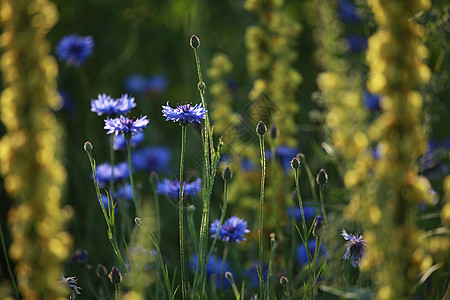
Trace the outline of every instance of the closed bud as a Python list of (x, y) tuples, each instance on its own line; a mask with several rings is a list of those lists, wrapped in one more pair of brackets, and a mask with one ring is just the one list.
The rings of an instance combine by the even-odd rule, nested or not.
[(120, 272), (116, 266), (113, 266), (110, 273), (109, 272), (108, 278), (110, 279), (111, 283), (115, 284), (119, 284), (122, 280), (122, 276)]
[(196, 35), (192, 35), (192, 36), (190, 40), (190, 46), (194, 49), (198, 49), (200, 45), (200, 41), (198, 37)]
[(93, 145), (88, 141), (86, 141), (84, 145), (84, 150), (89, 153), (90, 152), (92, 151), (93, 147)]
[(279, 134), (278, 130), (275, 125), (276, 124), (272, 124), (270, 128), (270, 131), (271, 139), (275, 139), (277, 138)]
[(292, 168), (295, 170), (297, 170), (300, 166), (300, 162), (295, 156), (291, 161), (290, 163)]
[(96, 270), (96, 274), (99, 278), (103, 278), (107, 276), (107, 270), (105, 266), (101, 264), (98, 264)]
[(322, 168), (317, 175), (316, 180), (316, 181), (319, 185), (323, 185), (322, 186), (326, 184), (328, 180), (328, 176), (324, 170)]
[(256, 132), (261, 136), (265, 134), (267, 130), (266, 126), (265, 126), (264, 122), (260, 121), (257, 126), (256, 128)]
[(280, 284), (284, 287), (286, 287), (287, 286), (289, 281), (287, 277), (283, 276), (280, 278)]
[(222, 175), (223, 180), (227, 182), (229, 182), (230, 181), (232, 177), (232, 173), (230, 168), (228, 167), (226, 167), (223, 172)]
[(227, 271), (226, 273), (225, 271), (225, 278), (229, 280), (233, 280), (233, 276), (231, 272)]
[(322, 216), (320, 215), (318, 215), (315, 221), (313, 229), (313, 236), (316, 237), (320, 237), (321, 234), (323, 230), (324, 225)]
[(193, 214), (195, 211), (195, 206), (191, 204), (191, 206), (190, 204), (187, 208), (189, 214)]

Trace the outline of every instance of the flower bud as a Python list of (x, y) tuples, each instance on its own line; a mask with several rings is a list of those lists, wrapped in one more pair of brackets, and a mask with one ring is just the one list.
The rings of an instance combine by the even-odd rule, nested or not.
[(195, 211), (195, 206), (191, 204), (191, 206), (190, 204), (187, 208), (187, 210), (189, 214), (193, 214)]
[(287, 286), (289, 281), (287, 277), (283, 276), (280, 278), (280, 284), (284, 287), (286, 287)]
[(119, 284), (122, 280), (122, 276), (120, 272), (116, 266), (113, 266), (110, 273), (109, 272), (108, 278), (110, 279), (111, 283), (115, 284)]
[(100, 278), (106, 277), (108, 273), (107, 274), (107, 270), (105, 266), (101, 264), (98, 264), (97, 267), (96, 271), (96, 275)]
[(316, 181), (319, 185), (323, 185), (322, 186), (326, 184), (328, 180), (328, 176), (324, 170), (322, 168), (317, 175), (316, 180)]
[(322, 216), (320, 215), (318, 215), (315, 221), (313, 229), (313, 236), (315, 237), (319, 237), (321, 234), (323, 230), (324, 225)]
[(291, 161), (290, 163), (292, 168), (295, 170), (297, 170), (300, 166), (300, 162), (295, 156)]
[(256, 128), (256, 132), (261, 136), (265, 134), (267, 130), (266, 126), (265, 126), (264, 122), (260, 121), (257, 126)]
[(230, 181), (232, 177), (232, 173), (230, 168), (228, 167), (226, 167), (223, 172), (222, 175), (223, 180), (227, 182), (229, 182)]
[(93, 145), (88, 141), (86, 141), (84, 145), (84, 150), (89, 153), (90, 152), (92, 151), (93, 147)]
[(196, 35), (192, 35), (192, 36), (190, 40), (190, 46), (194, 49), (198, 49), (200, 45), (200, 41), (198, 37)]
[(233, 281), (233, 276), (231, 272), (227, 271), (226, 273), (225, 271), (225, 278), (231, 281), (232, 279)]
[(270, 131), (271, 139), (275, 139), (277, 138), (279, 134), (278, 130), (275, 125), (276, 124), (272, 124), (270, 128)]

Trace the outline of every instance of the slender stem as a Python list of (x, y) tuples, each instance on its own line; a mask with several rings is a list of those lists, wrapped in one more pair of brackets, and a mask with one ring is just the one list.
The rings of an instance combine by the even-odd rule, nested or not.
[(182, 294), (184, 300), (187, 296), (185, 277), (185, 265), (184, 242), (184, 238), (183, 215), (184, 211), (183, 206), (184, 186), (183, 181), (183, 177), (184, 161), (186, 138), (187, 126), (182, 126), (182, 137), (181, 146), (180, 169), (180, 173), (179, 178), (180, 182), (179, 199), (179, 226), (180, 248), (180, 262), (182, 285)]
[(129, 139), (126, 139), (127, 150), (129, 167), (130, 178), (130, 182), (132, 189), (133, 199), (137, 216), (140, 216), (140, 207), (139, 203), (136, 198), (135, 192), (135, 188), (134, 184), (132, 168), (131, 153), (131, 148)]
[(328, 224), (324, 201), (324, 195), (323, 190), (324, 186), (323, 185), (319, 185), (319, 189), (320, 207), (321, 213), (323, 217), (325, 225), (326, 224)]
[(308, 164), (307, 165), (306, 158), (304, 157), (302, 157), (303, 166), (305, 167), (307, 173), (308, 179), (310, 186), (312, 195), (315, 202), (317, 201), (317, 197), (315, 189), (315, 181)]
[(271, 277), (273, 270), (274, 253), (275, 249), (275, 236), (272, 236), (271, 234), (271, 252), (268, 270), (267, 275), (266, 291), (265, 299), (269, 300), (268, 299), (270, 298), (270, 287)]
[(220, 272), (219, 277), (220, 275), (220, 283), (219, 287), (221, 290), (223, 285), (224, 271), (224, 267), (228, 254), (229, 247), (229, 243), (227, 241), (224, 246), (224, 247)]
[(110, 160), (111, 170), (110, 187), (110, 191), (112, 196), (114, 197), (114, 166), (115, 162), (114, 155), (114, 151), (113, 147), (114, 143), (114, 134), (110, 134)]
[(195, 252), (197, 252), (197, 237), (195, 229), (194, 214), (194, 210), (189, 207), (188, 206), (187, 213), (187, 220), (189, 232), (193, 241), (194, 246), (195, 248)]
[(156, 240), (158, 244), (160, 241), (160, 210), (159, 197), (157, 191), (156, 185), (153, 181), (152, 183), (152, 186), (153, 194), (155, 202), (156, 224)]
[(119, 300), (120, 294), (120, 289), (119, 284), (115, 284), (114, 287), (115, 285), (115, 300)]
[(264, 256), (263, 247), (263, 215), (264, 195), (265, 173), (265, 161), (264, 144), (264, 140), (263, 135), (259, 135), (260, 150), (261, 162), (261, 182), (260, 201), (260, 205), (259, 240), (259, 265), (260, 270), (259, 274), (260, 290), (260, 297), (263, 298), (264, 296), (263, 267), (263, 254)]
[(276, 163), (275, 158), (276, 146), (275, 139), (271, 138), (270, 140), (271, 156), (271, 190), (272, 196), (271, 194), (272, 206), (272, 217), (274, 225), (275, 225), (277, 234), (281, 233), (280, 232), (280, 223), (278, 220), (277, 212), (276, 197), (276, 193), (275, 189), (277, 181), (276, 170)]
[(224, 184), (224, 201), (222, 209), (221, 217), (220, 218), (218, 227), (212, 242), (212, 244), (207, 257), (207, 261), (208, 261), (216, 243), (218, 236), (218, 235), (223, 224), (226, 212), (227, 207), (228, 191), (228, 183), (225, 179)]
[(16, 299), (20, 299), (19, 292), (16, 283), (15, 278), (12, 271), (7, 253), (6, 245), (5, 244), (4, 237), (1, 225), (1, 221), (0, 224), (0, 235), (2, 247), (8, 272), (10, 276), (12, 286), (14, 290)]

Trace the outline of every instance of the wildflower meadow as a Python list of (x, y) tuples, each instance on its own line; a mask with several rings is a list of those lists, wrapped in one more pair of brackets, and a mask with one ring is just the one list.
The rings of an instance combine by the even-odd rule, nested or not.
[(443, 0), (245, 0), (241, 1), (81, 0), (0, 0), (0, 196), (0, 299), (122, 299), (129, 300), (152, 299), (343, 299), (450, 300), (450, 122), (449, 61), (450, 4)]

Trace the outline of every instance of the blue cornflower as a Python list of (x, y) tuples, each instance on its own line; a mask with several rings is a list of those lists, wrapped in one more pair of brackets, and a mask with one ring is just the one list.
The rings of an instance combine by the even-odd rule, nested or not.
[[(171, 198), (179, 198), (179, 193), (180, 185), (179, 181), (175, 180), (165, 179), (157, 184), (157, 190), (158, 194), (163, 194)], [(190, 183), (184, 182), (184, 196), (193, 195), (197, 195), (202, 189), (201, 183), (201, 179), (199, 178), (194, 181)]]
[(353, 53), (362, 51), (368, 48), (368, 42), (366, 37), (360, 35), (350, 34), (349, 34), (345, 36), (345, 40), (347, 41), (349, 47), (349, 51)]
[(88, 263), (88, 251), (85, 249), (76, 249), (70, 260), (74, 263), (76, 263), (82, 265), (87, 265)]
[(125, 81), (124, 86), (125, 84), (125, 89), (133, 93), (140, 94), (147, 94), (154, 93), (158, 94), (163, 92), (166, 90), (168, 83), (167, 77), (163, 75), (157, 75), (149, 77), (142, 76), (138, 75), (130, 75)]
[[(304, 205), (303, 207), (303, 211), (305, 219), (306, 222), (311, 221), (313, 220), (315, 216), (315, 212), (313, 208)], [(296, 221), (302, 221), (301, 209), (297, 205), (295, 214), (296, 216)], [(289, 207), (287, 211), (287, 215), (290, 217), (292, 217), (294, 209), (293, 207)]]
[(377, 111), (381, 110), (380, 101), (380, 95), (376, 94), (372, 94), (367, 92), (368, 91), (364, 91), (363, 95), (364, 103), (366, 107), (369, 111)]
[(338, 0), (338, 13), (342, 21), (345, 22), (357, 23), (361, 22), (361, 17), (358, 15), (356, 7), (348, 1), (346, 0)]
[(92, 36), (86, 36), (86, 37), (74, 35), (69, 35), (62, 38), (57, 47), (56, 51), (60, 61), (65, 61), (68, 66), (74, 65), (75, 67), (79, 67), (85, 60), (88, 57), (93, 53), (94, 42)]
[[(290, 172), (292, 168), (291, 169), (290, 161), (291, 161), (294, 156), (295, 158), (299, 151), (297, 148), (293, 148), (286, 145), (281, 145), (275, 149), (275, 158), (278, 162), (279, 161), (285, 172)], [(267, 150), (266, 153), (266, 157), (269, 161), (271, 158), (271, 150)]]
[(148, 147), (141, 149), (135, 151), (132, 158), (132, 163), (133, 167), (137, 170), (144, 170), (150, 172), (154, 171), (157, 172), (161, 172), (167, 170), (170, 162), (171, 154), (170, 150), (166, 147), (160, 146), (148, 146)]
[(105, 114), (110, 117), (114, 117), (118, 115), (127, 114), (132, 108), (136, 107), (135, 98), (131, 97), (127, 94), (123, 94), (120, 98), (114, 99), (110, 96), (105, 94), (99, 94), (97, 99), (91, 99), (91, 111), (96, 112), (98, 116)]
[(121, 200), (133, 200), (133, 193), (132, 189), (131, 184), (126, 184), (117, 189), (117, 190), (115, 193), (115, 198), (117, 198)]
[(169, 102), (167, 102), (166, 106), (162, 105), (163, 111), (162, 109), (163, 116), (167, 117), (166, 121), (171, 120), (175, 122), (179, 121), (180, 125), (187, 125), (194, 122), (201, 123), (200, 119), (205, 119), (206, 115), (206, 111), (202, 104), (197, 104), (194, 106), (191, 104), (176, 105), (178, 106), (176, 108), (172, 108), (169, 106)]
[(146, 116), (138, 118), (135, 120), (125, 117), (122, 115), (118, 118), (110, 119), (106, 119), (104, 129), (108, 130), (107, 134), (113, 134), (117, 135), (121, 132), (125, 138), (131, 138), (133, 134), (137, 133), (143, 130), (143, 128), (146, 128), (149, 121)]
[[(306, 249), (303, 243), (297, 249), (297, 258), (298, 262), (300, 265), (304, 265), (308, 263), (308, 259)], [(308, 243), (309, 252), (312, 259), (314, 259), (315, 252), (316, 242), (315, 240), (310, 240)], [(321, 245), (321, 250), (318, 257), (322, 256), (326, 257), (327, 253), (327, 252), (323, 243)]]
[[(114, 138), (114, 140), (113, 149), (117, 151), (118, 150), (126, 150), (126, 139), (122, 136), (124, 135), (118, 135), (118, 136)], [(138, 132), (132, 136), (129, 142), (130, 142), (130, 147), (133, 148), (139, 145), (145, 138), (145, 136), (143, 132)]]
[[(258, 287), (259, 285), (259, 277), (258, 272), (259, 266), (259, 262), (253, 262), (249, 268), (245, 269), (244, 273), (246, 280), (246, 286), (252, 287)], [(265, 264), (264, 263), (262, 273), (263, 271), (263, 283), (267, 282), (267, 265)]]
[[(103, 188), (108, 184), (110, 183), (111, 173), (111, 165), (108, 163), (103, 163), (97, 166), (96, 167), (96, 174), (98, 186), (101, 188)], [(113, 173), (114, 171), (114, 182), (124, 180), (129, 178), (129, 172), (128, 165), (125, 161), (114, 166)]]
[[(219, 231), (218, 239), (227, 242), (238, 242), (247, 240), (242, 236), (250, 232), (247, 228), (247, 221), (242, 220), (236, 216), (232, 216), (223, 223)], [(214, 237), (218, 229), (220, 221), (216, 219), (211, 225), (210, 229), (211, 237)]]
[(343, 257), (344, 260), (349, 260), (354, 268), (357, 268), (357, 264), (358, 265), (361, 258), (364, 254), (366, 246), (366, 241), (364, 240), (362, 234), (357, 237), (353, 235), (349, 234), (343, 229), (341, 234), (347, 242), (347, 249)]
[[(210, 280), (211, 275), (215, 274), (216, 278), (216, 287), (221, 289), (220, 285), (221, 277), (225, 288), (231, 288), (231, 285), (228, 280), (225, 279), (225, 272), (229, 272), (233, 273), (227, 260), (223, 264), (221, 258), (217, 257), (215, 254), (211, 254), (206, 266), (207, 279)], [(197, 267), (198, 257), (196, 253), (192, 258), (191, 266), (194, 271)], [(221, 274), (221, 270), (224, 272)]]

